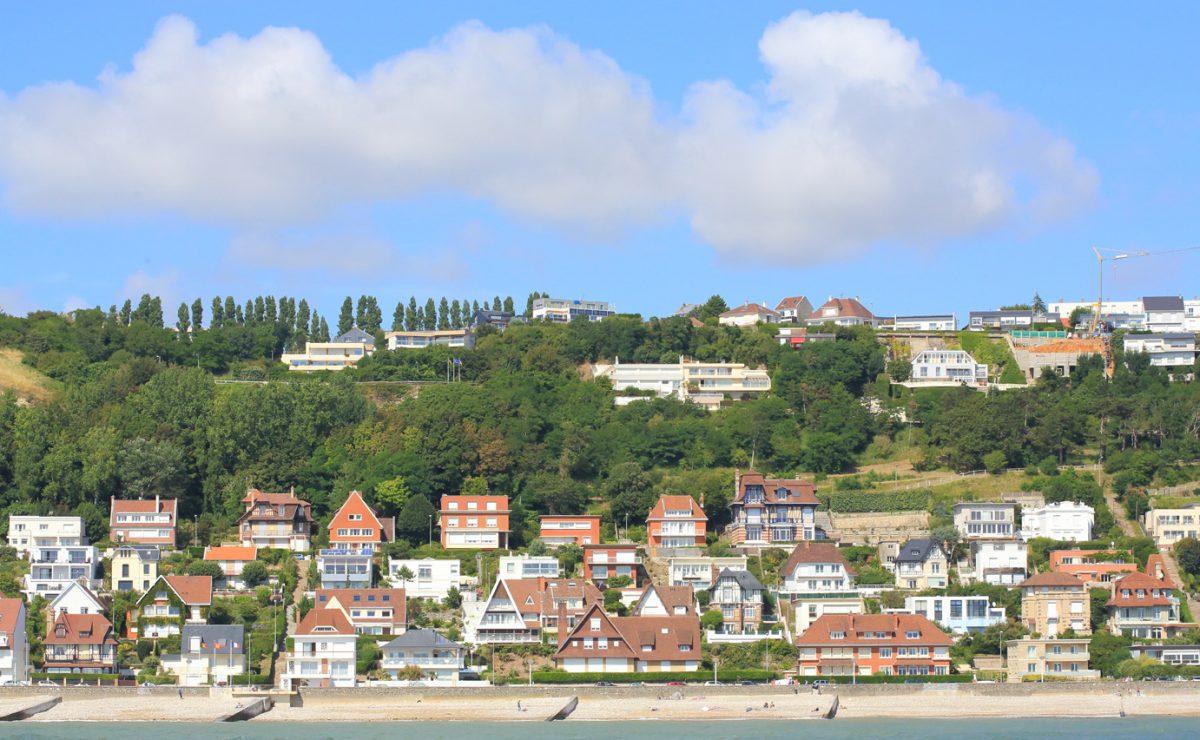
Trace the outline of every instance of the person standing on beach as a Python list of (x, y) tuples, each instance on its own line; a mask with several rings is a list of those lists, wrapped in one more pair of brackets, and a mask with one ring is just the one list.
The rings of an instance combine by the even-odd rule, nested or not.
[(178, 694), (181, 701), (183, 699), (183, 695), (182, 688), (180, 688), (178, 690)]

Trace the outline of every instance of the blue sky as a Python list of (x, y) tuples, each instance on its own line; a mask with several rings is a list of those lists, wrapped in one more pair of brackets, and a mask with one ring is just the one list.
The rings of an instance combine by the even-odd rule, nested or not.
[[(1116, 3), (698, 3), (239, 3), (9, 4), (0, 16), (0, 307), (10, 312), (112, 304), (148, 291), (165, 295), (170, 320), (178, 301), (215, 295), (303, 295), (331, 316), (345, 294), (374, 293), (387, 308), (413, 294), (477, 299), (544, 289), (556, 296), (609, 299), (621, 310), (659, 316), (718, 292), (729, 301), (775, 301), (786, 295), (858, 295), (878, 314), (971, 310), (1020, 300), (1094, 297), (1097, 268), (1089, 246), (1157, 251), (1199, 245), (1193, 212), (1200, 188), (1200, 51), (1191, 38), (1200, 12), (1194, 4), (1157, 3), (1134, 10)], [(1200, 251), (1119, 262), (1105, 277), (1107, 295), (1197, 294)], [(262, 33), (269, 25), (308, 32)]]

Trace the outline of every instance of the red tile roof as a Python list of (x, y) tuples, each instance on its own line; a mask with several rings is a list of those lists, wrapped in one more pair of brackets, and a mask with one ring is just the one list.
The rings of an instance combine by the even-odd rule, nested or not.
[[(872, 320), (874, 316), (861, 302), (853, 298), (831, 298), (814, 312), (812, 318), (816, 319), (853, 316)], [(824, 312), (828, 307), (836, 310), (835, 314), (825, 317)]]
[[(352, 490), (347, 499), (335, 514), (328, 525), (329, 535), (331, 546), (337, 543), (360, 542), (384, 543), (394, 541), (394, 517), (380, 517), (374, 509), (366, 503), (361, 492)], [(338, 534), (338, 529), (363, 528), (370, 527), (375, 534), (369, 537), (361, 536), (351, 536)], [(362, 517), (355, 521), (350, 520), (351, 514)]]
[(825, 542), (816, 542), (806, 541), (797, 544), (783, 566), (781, 572), (785, 578), (792, 576), (800, 564), (824, 563), (840, 563), (847, 573), (852, 576), (856, 574), (836, 544)]
[(743, 305), (720, 314), (719, 318), (723, 318), (744, 315), (774, 315), (776, 312), (771, 309), (759, 304), (751, 303), (747, 303)]
[[(644, 616), (610, 617), (599, 604), (593, 604), (583, 615), (554, 654), (555, 660), (571, 657), (611, 657), (633, 659), (644, 661), (700, 661), (700, 638), (701, 628), (698, 617), (693, 614), (685, 616)], [(606, 637), (610, 642), (606, 652), (583, 648), (583, 638)], [(593, 617), (601, 619), (601, 630), (591, 631), (590, 621)], [(612, 645), (613, 639), (621, 640), (619, 645)], [(572, 640), (579, 640), (580, 646), (572, 645)]]
[(327, 635), (352, 636), (356, 634), (353, 626), (341, 610), (326, 608), (312, 608), (296, 628), (294, 634), (298, 636), (306, 636), (323, 634)]
[(1059, 587), (1073, 587), (1082, 590), (1085, 586), (1084, 582), (1075, 576), (1068, 573), (1054, 572), (1037, 573), (1016, 586), (1020, 588), (1048, 586)]
[(218, 546), (206, 547), (203, 559), (207, 561), (251, 561), (257, 559), (257, 546), (223, 545), (225, 546)]
[(47, 631), (44, 643), (50, 645), (100, 645), (117, 643), (112, 634), (112, 625), (104, 616), (96, 614), (71, 614), (63, 612), (59, 614), (54, 623)]
[(776, 307), (776, 312), (786, 309), (796, 308), (803, 302), (807, 300), (805, 296), (793, 296), (791, 297), (786, 297), (779, 301), (778, 305)]
[[(744, 501), (747, 487), (751, 485), (763, 486), (764, 492), (764, 503), (787, 504), (795, 504), (820, 505), (815, 493), (815, 486), (810, 482), (797, 479), (769, 479), (753, 470), (737, 476), (737, 488), (735, 495), (734, 503), (740, 503)], [(778, 492), (781, 488), (787, 492), (787, 498), (781, 498)]]
[[(835, 646), (868, 645), (898, 646), (905, 645), (934, 646), (950, 646), (954, 641), (923, 615), (901, 614), (859, 614), (855, 615), (822, 615), (796, 641), (797, 646)], [(917, 631), (920, 637), (914, 639), (906, 638), (906, 632)], [(836, 631), (844, 634), (843, 638), (835, 639), (830, 636)], [(881, 633), (883, 637), (864, 637)]]
[[(440, 513), (460, 514), (465, 513), (487, 513), (487, 503), (496, 503), (496, 509), (489, 513), (509, 513), (508, 496), (498, 495), (483, 495), (479, 496), (461, 495), (442, 495)], [(451, 510), (447, 508), (450, 502), (456, 502), (459, 508)], [(473, 501), (478, 508), (469, 510), (466, 505)]]
[[(647, 521), (670, 519), (675, 520), (690, 518), (707, 521), (707, 517), (697, 501), (690, 496), (684, 495), (662, 495), (650, 512)], [(689, 513), (687, 517), (666, 517), (666, 510), (678, 511), (687, 509)]]
[[(366, 588), (360, 589), (341, 588), (337, 589), (316, 589), (316, 605), (321, 608), (332, 608), (327, 606), (334, 598), (349, 615), (350, 608), (369, 607), (390, 607), (394, 610), (391, 618), (375, 617), (359, 617), (358, 620), (365, 622), (377, 622), (384, 621), (397, 625), (406, 624), (406, 597), (405, 590), (401, 588)], [(352, 616), (350, 621), (356, 621)], [(389, 597), (385, 602), (384, 596)]]
[[(1136, 572), (1125, 576), (1113, 583), (1113, 596), (1106, 605), (1120, 607), (1157, 606), (1167, 606), (1171, 604), (1171, 600), (1168, 596), (1170, 588), (1161, 581), (1144, 573)], [(1139, 589), (1144, 593), (1140, 598), (1137, 593)], [(1129, 594), (1125, 595), (1126, 590)]]
[(186, 605), (193, 606), (200, 606), (211, 605), (213, 585), (211, 576), (187, 576), (171, 575), (161, 577), (175, 592)]
[(115, 499), (111, 501), (111, 512), (110, 521), (115, 521), (116, 513), (170, 513), (173, 520), (177, 509), (177, 500), (172, 498), (161, 498), (157, 500), (153, 499), (119, 500)]
[[(263, 521), (289, 521), (294, 520), (298, 517), (307, 522), (312, 522), (310, 502), (296, 498), (293, 493), (267, 493), (254, 489), (250, 489), (241, 501), (248, 507), (238, 520), (239, 524), (246, 522)], [(272, 507), (271, 511), (260, 513), (255, 511), (255, 506), (260, 503), (265, 503)], [(282, 514), (275, 511), (279, 506), (283, 508)]]
[(13, 645), (20, 615), (24, 607), (24, 603), (22, 599), (18, 598), (0, 598), (0, 633), (7, 635), (9, 639), (9, 645)]

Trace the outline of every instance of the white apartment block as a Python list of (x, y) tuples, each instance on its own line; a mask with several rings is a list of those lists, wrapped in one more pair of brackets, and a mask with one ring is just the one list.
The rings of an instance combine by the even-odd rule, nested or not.
[(1015, 516), (1016, 512), (1016, 503), (998, 503), (970, 502), (956, 504), (953, 508), (953, 520), (955, 526), (964, 539), (970, 540), (979, 539), (1010, 539), (1016, 536)]
[(1028, 572), (1028, 543), (1014, 539), (1010, 540), (978, 540), (971, 543), (971, 557), (974, 567), (973, 572), (969, 574), (959, 572), (963, 580), (980, 581), (995, 585), (1015, 586), (1026, 579)]
[(1184, 300), (1185, 307), (1184, 330), (1193, 333), (1200, 333), (1200, 298), (1193, 298)]
[(8, 542), (17, 552), (18, 556), (28, 559), (35, 548), (54, 547), (69, 547), (86, 545), (88, 542), (81, 517), (75, 517), (18, 515), (9, 518)]
[(282, 677), (287, 688), (297, 688), (301, 685), (324, 688), (335, 687), (354, 687), (356, 683), (356, 651), (357, 635), (350, 623), (340, 610), (315, 608), (298, 624), (292, 637), (293, 647), (287, 654), (286, 674)]
[(384, 332), (388, 350), (409, 349), (421, 349), (433, 346), (444, 346), (452, 348), (471, 348), (473, 344), (473, 335), (465, 329), (455, 330), (399, 331)]
[(910, 596), (905, 599), (904, 612), (923, 616), (957, 634), (982, 632), (989, 626), (1007, 621), (1004, 607), (992, 607), (987, 596)]
[(712, 586), (716, 575), (726, 568), (737, 571), (747, 570), (748, 556), (719, 557), (705, 556), (682, 556), (668, 558), (668, 585), (673, 587), (682, 586), (691, 586), (696, 593)]
[(290, 371), (307, 372), (314, 372), (322, 370), (340, 370), (354, 365), (374, 352), (374, 339), (364, 331), (354, 328), (330, 342), (307, 342), (304, 353), (284, 353), (279, 360), (287, 365)]
[(1062, 501), (1035, 508), (1027, 509), (1022, 512), (1022, 526), (1020, 538), (1027, 541), (1039, 537), (1072, 542), (1091, 540), (1095, 509), (1082, 503)]
[(953, 382), (975, 384), (987, 381), (988, 373), (987, 365), (977, 362), (968, 352), (961, 350), (924, 350), (913, 358), (910, 380), (915, 383), (926, 382)]
[(617, 394), (629, 388), (641, 391), (652, 391), (659, 397), (673, 397), (699, 404), (711, 409), (718, 408), (724, 399), (742, 400), (771, 391), (771, 379), (765, 370), (748, 368), (742, 363), (700, 362), (681, 357), (677, 364), (620, 363), (619, 357), (612, 365), (595, 365), (593, 377), (609, 377)]
[(1200, 504), (1172, 509), (1152, 509), (1144, 514), (1144, 525), (1147, 535), (1153, 538), (1157, 546), (1161, 548), (1171, 547), (1180, 540), (1188, 538), (1200, 539)]
[(548, 578), (557, 578), (561, 576), (561, 567), (557, 558), (553, 556), (540, 556), (520, 555), (518, 556), (503, 556), (499, 558), (498, 571), (498, 577), (502, 579), (519, 579), (543, 577)]
[[(400, 559), (388, 558), (388, 579), (393, 587), (404, 588), (407, 596), (439, 600), (444, 599), (452, 587), (461, 591), (465, 584), (460, 572), (460, 561), (456, 559)], [(400, 571), (406, 567), (413, 577), (407, 580), (400, 577)]]
[(1184, 332), (1187, 310), (1182, 298), (1178, 296), (1147, 296), (1142, 298), (1143, 311), (1146, 317), (1145, 326), (1152, 332), (1171, 333)]
[(915, 331), (919, 332), (942, 331), (956, 331), (958, 327), (956, 315), (952, 314), (936, 315), (902, 316), (894, 316), (890, 324), (885, 324), (880, 328), (898, 331)]
[(1192, 333), (1169, 333), (1167, 334), (1129, 334), (1124, 337), (1124, 349), (1126, 353), (1140, 352), (1148, 354), (1151, 365), (1157, 367), (1183, 367), (1192, 368), (1196, 358), (1196, 336)]
[[(1143, 312), (1142, 300), (1106, 300), (1101, 303), (1101, 315), (1106, 316), (1114, 314), (1126, 315), (1139, 314)], [(1051, 302), (1047, 305), (1048, 313), (1057, 315), (1063, 318), (1068, 318), (1076, 309), (1082, 309), (1090, 313), (1095, 309), (1095, 300), (1061, 301)]]
[(603, 301), (579, 300), (554, 298), (538, 298), (533, 301), (531, 317), (535, 320), (539, 319), (554, 322), (566, 323), (581, 317), (591, 321), (598, 321), (608, 316), (616, 315), (609, 302)]

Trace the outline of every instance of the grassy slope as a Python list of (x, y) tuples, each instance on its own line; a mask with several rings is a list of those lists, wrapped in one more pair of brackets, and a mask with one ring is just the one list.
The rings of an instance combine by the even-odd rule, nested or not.
[(0, 393), (12, 389), (22, 399), (31, 402), (45, 401), (54, 393), (54, 382), (34, 369), (22, 363), (22, 353), (17, 349), (0, 349)]

